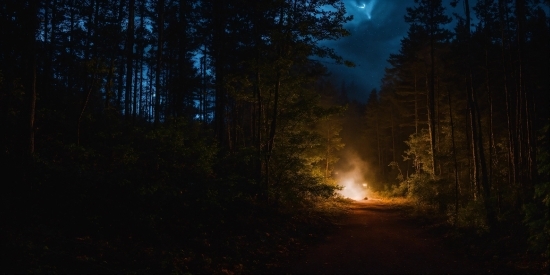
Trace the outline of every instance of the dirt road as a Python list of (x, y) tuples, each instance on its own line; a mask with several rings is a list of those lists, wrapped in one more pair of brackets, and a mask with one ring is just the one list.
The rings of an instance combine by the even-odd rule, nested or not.
[(420, 227), (412, 224), (404, 218), (401, 210), (390, 207), (382, 202), (374, 200), (355, 202), (349, 215), (339, 224), (340, 228), (319, 245), (311, 247), (302, 258), (297, 259), (284, 268), (284, 273), (331, 274), (363, 274), (374, 273), (379, 274), (398, 273), (402, 274), (421, 273), (441, 273), (472, 274), (487, 273), (492, 271), (479, 264), (475, 264), (445, 248), (439, 239)]

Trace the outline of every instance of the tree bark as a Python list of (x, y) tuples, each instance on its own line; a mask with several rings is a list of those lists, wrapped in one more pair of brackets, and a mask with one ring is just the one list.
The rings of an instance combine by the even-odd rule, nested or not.
[(110, 63), (109, 71), (108, 73), (106, 86), (105, 91), (105, 109), (109, 109), (112, 92), (112, 85), (114, 70), (114, 57), (112, 57)]
[(158, 34), (157, 45), (156, 68), (156, 80), (155, 95), (154, 118), (154, 122), (157, 126), (160, 121), (160, 117), (161, 101), (160, 102), (162, 86), (161, 79), (162, 66), (163, 48), (164, 15), (164, 0), (158, 0), (157, 5), (158, 18), (157, 23), (157, 30)]
[[(429, 127), (431, 147), (432, 161), (432, 169), (433, 177), (437, 176), (436, 175), (436, 140), (435, 117), (435, 32), (434, 34), (435, 28), (434, 23), (435, 22), (430, 22), (429, 26), (430, 36), (430, 79), (428, 95), (428, 113)], [(433, 21), (434, 15), (434, 9), (432, 6), (430, 9), (430, 17), (431, 21)]]
[(267, 149), (265, 158), (266, 158), (265, 164), (266, 172), (266, 186), (269, 193), (270, 186), (270, 174), (269, 163), (271, 159), (271, 155), (274, 147), (274, 142), (276, 134), (278, 115), (279, 111), (278, 107), (279, 103), (279, 98), (281, 82), (281, 73), (277, 71), (276, 79), (276, 83), (275, 87), (274, 96), (273, 108), (268, 139)]
[(218, 142), (221, 147), (227, 147), (228, 143), (225, 131), (226, 110), (227, 98), (225, 87), (224, 86), (225, 78), (226, 54), (224, 49), (226, 41), (226, 15), (227, 2), (224, 0), (216, 1), (216, 3), (212, 3), (213, 7), (213, 35), (212, 40), (214, 63), (215, 87), (215, 96), (214, 129)]
[(36, 104), (37, 96), (36, 83), (37, 79), (36, 72), (36, 59), (34, 55), (31, 55), (32, 60), (32, 82), (31, 89), (30, 108), (29, 131), (29, 144), (28, 153), (31, 158), (34, 154), (35, 150), (35, 122)]
[(128, 7), (129, 11), (128, 20), (128, 24), (126, 36), (126, 44), (125, 48), (126, 56), (126, 76), (125, 105), (125, 109), (124, 113), (127, 119), (131, 114), (131, 108), (130, 110), (131, 102), (132, 85), (133, 69), (133, 62), (134, 56), (133, 52), (134, 44), (134, 18), (135, 0), (129, 0), (129, 4)]
[[(468, 88), (469, 90), (468, 99), (470, 106), (470, 117), (473, 149), (472, 153), (474, 157), (474, 166), (476, 170), (475, 175), (474, 173), (476, 184), (476, 192), (482, 196), (486, 212), (486, 217), (490, 227), (495, 225), (496, 218), (493, 212), (493, 208), (490, 202), (491, 185), (489, 181), (486, 164), (483, 142), (482, 127), (476, 92), (474, 88), (471, 53), (470, 16), (469, 0), (464, 0), (465, 6), (467, 41), (468, 75)], [(478, 168), (480, 169), (478, 173)]]
[(89, 101), (91, 93), (92, 93), (95, 83), (97, 70), (98, 70), (98, 63), (96, 63), (96, 65), (92, 74), (90, 87), (89, 88), (85, 98), (83, 102), (79, 117), (78, 116), (77, 131), (77, 146), (80, 146), (80, 134), (81, 124), (84, 113)]
[(24, 81), (30, 85), (30, 95), (28, 103), (29, 110), (27, 149), (22, 152), (27, 151), (28, 159), (31, 160), (34, 155), (35, 149), (35, 120), (36, 112), (37, 90), (37, 62), (36, 57), (37, 51), (35, 35), (40, 26), (40, 23), (37, 18), (38, 11), (40, 7), (38, 1), (29, 1), (28, 5), (25, 9), (25, 14), (26, 20), (22, 23), (24, 27), (23, 27), (27, 49), (22, 51), (29, 55), (24, 60), (26, 61), (25, 68), (26, 71)]
[(382, 152), (380, 142), (379, 120), (380, 121), (378, 113), (378, 107), (374, 107), (377, 109), (373, 112), (375, 112), (376, 120), (376, 139), (377, 143), (378, 161), (378, 176), (380, 177), (379, 180), (383, 177), (384, 173), (383, 174), (382, 163)]
[(451, 93), (449, 89), (447, 89), (448, 93), (448, 98), (449, 112), (450, 120), (451, 134), (452, 148), (453, 162), (455, 178), (455, 226), (459, 225), (458, 224), (458, 220), (459, 198), (459, 184), (458, 165), (456, 153), (455, 137), (454, 130), (454, 125), (452, 107)]
[(415, 117), (415, 134), (419, 135), (418, 134), (419, 117), (418, 110), (418, 98), (417, 79), (417, 75), (415, 71), (414, 73), (414, 95), (415, 99), (414, 99)]
[(330, 141), (330, 129), (331, 131), (330, 125), (330, 121), (327, 121), (328, 126), (327, 128), (327, 132), (326, 141), (327, 139), (326, 153), (325, 172), (325, 179), (328, 179), (329, 175), (329, 160), (331, 152)]

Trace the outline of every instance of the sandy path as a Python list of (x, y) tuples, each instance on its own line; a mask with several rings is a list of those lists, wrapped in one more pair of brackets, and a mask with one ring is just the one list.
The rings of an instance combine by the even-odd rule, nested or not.
[(377, 200), (371, 200), (354, 203), (351, 212), (339, 225), (340, 229), (330, 236), (322, 243), (309, 249), (305, 254), (303, 258), (297, 259), (284, 269), (284, 273), (335, 274), (398, 273), (402, 274), (421, 273), (454, 273), (458, 274), (487, 273), (488, 270), (465, 259), (444, 248), (440, 241), (426, 233), (422, 228), (413, 225), (404, 219), (399, 209), (392, 208)]

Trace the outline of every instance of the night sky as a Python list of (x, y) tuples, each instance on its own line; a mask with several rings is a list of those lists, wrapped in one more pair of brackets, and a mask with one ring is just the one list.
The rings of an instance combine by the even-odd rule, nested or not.
[[(347, 96), (360, 101), (365, 101), (370, 91), (374, 88), (379, 89), (384, 70), (388, 65), (387, 59), (391, 53), (398, 53), (401, 39), (406, 35), (409, 26), (404, 20), (406, 8), (414, 6), (414, 0), (344, 0), (346, 7), (346, 11), (354, 17), (353, 21), (347, 23), (345, 27), (350, 31), (351, 35), (337, 41), (330, 41), (325, 44), (336, 49), (337, 53), (356, 64), (356, 68), (348, 68), (342, 65), (337, 65), (329, 62), (325, 64), (331, 72), (334, 80), (339, 86), (343, 79), (348, 87), (353, 85), (355, 89)], [(450, 7), (449, 0), (443, 0), (448, 16), (452, 16), (452, 12), (463, 13), (461, 4), (455, 8)], [(449, 27), (454, 26), (454, 19)]]

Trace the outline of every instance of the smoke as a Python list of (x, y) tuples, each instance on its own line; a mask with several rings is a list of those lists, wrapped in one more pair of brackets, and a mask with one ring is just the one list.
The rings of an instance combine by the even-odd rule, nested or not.
[(342, 196), (356, 200), (361, 200), (368, 196), (368, 184), (365, 180), (365, 174), (367, 171), (367, 164), (355, 153), (348, 153), (342, 162), (341, 167), (337, 172), (337, 180), (339, 185), (343, 187), (339, 192)]

